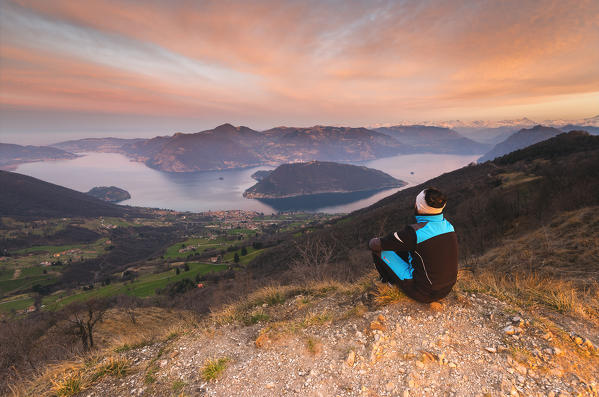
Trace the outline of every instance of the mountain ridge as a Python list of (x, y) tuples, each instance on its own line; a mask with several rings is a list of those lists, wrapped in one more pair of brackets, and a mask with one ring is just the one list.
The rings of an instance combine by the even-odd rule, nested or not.
[(541, 125), (537, 125), (528, 129), (522, 129), (511, 135), (505, 140), (497, 144), (488, 152), (478, 159), (479, 162), (483, 162), (491, 160), (519, 149), (527, 147), (534, 144), (561, 134), (564, 131), (551, 127), (546, 127)]
[(414, 152), (423, 152), (440, 153), (459, 154), (482, 153), (489, 149), (489, 145), (478, 142), (463, 136), (453, 129), (443, 127), (419, 125), (411, 125), (407, 126), (396, 126), (375, 128), (375, 130), (389, 135), (395, 138), (400, 142), (410, 146)]
[(17, 165), (29, 162), (35, 162), (52, 160), (73, 159), (79, 157), (78, 155), (56, 148), (49, 146), (37, 146), (29, 145), (25, 146), (13, 144), (0, 143), (0, 169), (15, 169)]

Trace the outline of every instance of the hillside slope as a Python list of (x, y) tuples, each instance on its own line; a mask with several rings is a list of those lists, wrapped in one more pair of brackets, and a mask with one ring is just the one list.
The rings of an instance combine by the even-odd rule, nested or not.
[(505, 140), (496, 145), (487, 153), (478, 160), (480, 162), (488, 161), (512, 152), (516, 150), (521, 149), (534, 144), (549, 139), (563, 132), (559, 129), (538, 125), (529, 129), (523, 129), (510, 136)]
[(526, 302), (502, 300), (490, 293), (478, 290), (484, 284), (473, 282), (462, 273), (462, 280), (453, 293), (441, 303), (426, 305), (415, 303), (386, 285), (371, 285), (367, 279), (355, 284), (321, 283), (303, 286), (270, 288), (259, 291), (244, 301), (217, 312), (195, 326), (184, 325), (175, 332), (153, 341), (138, 330), (125, 343), (95, 354), (93, 360), (83, 360), (49, 368), (47, 374), (28, 387), (29, 392), (42, 391), (49, 386), (49, 379), (54, 379), (54, 392), (69, 387), (77, 380), (79, 396), (130, 395), (140, 396), (185, 395), (229, 396), (380, 396), (451, 395), (462, 396), (509, 395), (543, 396), (592, 395), (599, 388), (597, 337), (597, 323), (580, 316), (574, 324), (568, 315), (547, 311), (546, 306), (521, 306)]
[(134, 211), (133, 209), (111, 204), (77, 191), (53, 184), (31, 177), (12, 172), (0, 171), (0, 212), (1, 216), (50, 217), (64, 217), (85, 216), (89, 217), (100, 216), (123, 216), (128, 212)]

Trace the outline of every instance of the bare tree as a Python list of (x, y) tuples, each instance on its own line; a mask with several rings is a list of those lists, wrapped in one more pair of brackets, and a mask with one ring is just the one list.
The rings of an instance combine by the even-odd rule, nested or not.
[(132, 324), (137, 324), (136, 310), (139, 306), (139, 303), (136, 298), (127, 295), (123, 295), (116, 298), (116, 303), (117, 307), (119, 307), (124, 310)]
[(295, 277), (304, 281), (311, 279), (321, 279), (325, 278), (327, 274), (328, 266), (331, 262), (335, 249), (335, 244), (326, 242), (317, 236), (310, 236), (300, 243), (296, 241), (295, 243), (298, 254), (298, 258), (294, 259), (291, 265), (291, 270)]
[(108, 303), (104, 300), (99, 300), (93, 299), (79, 305), (75, 305), (71, 308), (72, 312), (68, 319), (70, 332), (80, 338), (84, 350), (89, 350), (94, 347), (94, 339), (93, 335), (95, 326), (103, 320), (105, 314), (109, 307)]

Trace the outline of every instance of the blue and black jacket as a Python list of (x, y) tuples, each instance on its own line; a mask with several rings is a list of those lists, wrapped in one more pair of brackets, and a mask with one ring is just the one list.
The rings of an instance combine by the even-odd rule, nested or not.
[(412, 265), (414, 269), (411, 280), (400, 280), (399, 284), (406, 294), (416, 300), (423, 302), (430, 302), (438, 300), (448, 295), (457, 279), (458, 259), (458, 247), (457, 236), (451, 223), (445, 219), (443, 214), (437, 215), (416, 215), (416, 223), (405, 227), (402, 231), (392, 233), (380, 239), (382, 250), (393, 250), (401, 257)]

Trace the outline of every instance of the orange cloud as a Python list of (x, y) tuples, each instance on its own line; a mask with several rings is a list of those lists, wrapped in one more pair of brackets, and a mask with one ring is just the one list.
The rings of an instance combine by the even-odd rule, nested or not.
[[(6, 28), (0, 61), (3, 103), (105, 111), (147, 113), (163, 112), (182, 116), (213, 113), (252, 114), (253, 119), (269, 120), (275, 114), (282, 119), (344, 123), (392, 122), (402, 118), (434, 117), (451, 109), (456, 117), (467, 118), (474, 108), (483, 106), (488, 117), (499, 116), (497, 109), (510, 105), (535, 107), (558, 96), (599, 92), (599, 3), (593, 0), (543, 1), (528, 0), (495, 2), (459, 1), (346, 2), (332, 1), (223, 1), (123, 2), (114, 0), (62, 1), (44, 2), (20, 0), (6, 6), (11, 13), (22, 16), (22, 23)], [(25, 37), (44, 30), (52, 40), (44, 51)], [(570, 114), (552, 114), (556, 109), (547, 107), (547, 117), (566, 117)], [(97, 43), (98, 52), (94, 52), (89, 43)]]

